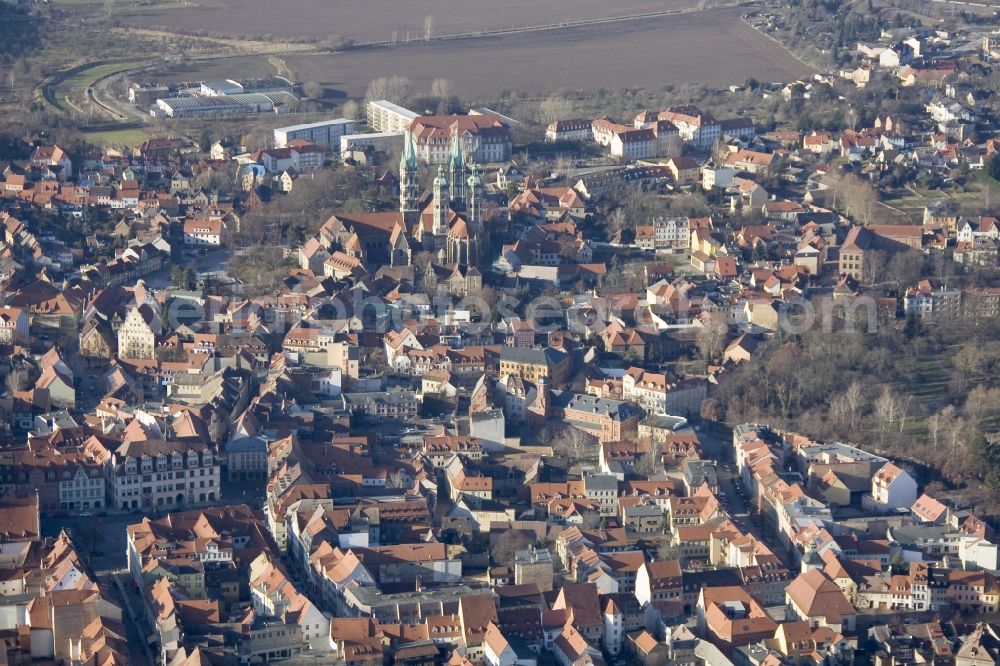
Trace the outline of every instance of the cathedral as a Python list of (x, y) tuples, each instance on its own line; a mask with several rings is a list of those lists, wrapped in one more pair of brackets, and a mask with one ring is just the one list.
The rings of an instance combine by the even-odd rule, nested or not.
[[(451, 152), (447, 164), (439, 167), (433, 184), (431, 201), (422, 207), (418, 175), (418, 162), (411, 133), (407, 132), (400, 164), (400, 211), (371, 213), (336, 213), (321, 226), (313, 251), (317, 268), (321, 263), (324, 273), (333, 275), (350, 274), (361, 266), (403, 266), (412, 264), (412, 253), (419, 250), (430, 251), (433, 263), (450, 275), (479, 275), (475, 267), (486, 260), (489, 246), (484, 225), (484, 191), (482, 179), (475, 164), (467, 165), (463, 152), (461, 134), (453, 133)], [(326, 255), (314, 254), (321, 249)]]
[(483, 219), (483, 183), (475, 164), (468, 168), (463, 154), (461, 137), (457, 134), (453, 136), (451, 154), (446, 168), (440, 165), (433, 183), (431, 202), (421, 211), (419, 205), (418, 165), (411, 134), (407, 133), (400, 165), (400, 209), (408, 227), (414, 230), (413, 236), (423, 249), (432, 253), (439, 264), (478, 265), (485, 257), (485, 235)]

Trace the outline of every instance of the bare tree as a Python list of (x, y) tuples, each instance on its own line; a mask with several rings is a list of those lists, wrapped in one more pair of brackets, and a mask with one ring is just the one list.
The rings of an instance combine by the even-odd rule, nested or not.
[(614, 233), (624, 229), (626, 225), (627, 215), (623, 208), (617, 208), (605, 217), (605, 225), (609, 233)]
[(539, 104), (539, 120), (546, 125), (552, 122), (563, 119), (567, 119), (572, 116), (574, 109), (573, 103), (564, 97), (553, 93)]
[(664, 537), (662, 541), (659, 544), (656, 551), (656, 561), (673, 560), (679, 560), (682, 554), (680, 548), (675, 544), (673, 542), (671, 537)]
[(848, 410), (845, 397), (841, 395), (831, 400), (829, 413), (831, 421), (839, 425), (844, 425), (847, 418), (847, 414)]
[(371, 101), (385, 100), (399, 104), (405, 103), (409, 97), (411, 89), (410, 80), (403, 76), (390, 76), (375, 78), (368, 86), (366, 92), (366, 100)]
[(524, 532), (520, 530), (510, 528), (496, 539), (490, 550), (491, 557), (496, 564), (504, 566), (513, 566), (515, 555), (517, 551), (526, 549), (532, 543), (532, 539)]
[(552, 447), (554, 451), (567, 458), (571, 463), (579, 461), (589, 456), (588, 454), (593, 448), (592, 437), (583, 431), (573, 426), (568, 426), (561, 429), (552, 442)]
[(223, 414), (220, 414), (217, 410), (213, 409), (209, 413), (208, 427), (209, 437), (213, 444), (220, 446), (225, 439), (228, 433), (229, 425), (227, 420)]
[(900, 415), (902, 406), (898, 398), (889, 386), (886, 385), (875, 404), (875, 414), (878, 421), (880, 447), (884, 446), (884, 440), (886, 432), (893, 427)]
[(927, 430), (932, 442), (934, 448), (937, 449), (944, 419), (940, 413), (935, 413), (926, 419)]
[(862, 404), (863, 390), (860, 382), (855, 381), (849, 386), (844, 395), (844, 399), (850, 418), (850, 432), (854, 431), (859, 410)]
[(882, 251), (877, 250), (865, 252), (863, 256), (863, 274), (871, 285), (881, 284), (885, 279), (887, 264), (887, 254)]
[(964, 411), (971, 421), (972, 425), (977, 428), (982, 429), (985, 421), (996, 412), (996, 407), (1000, 392), (995, 389), (989, 389), (982, 385), (977, 385), (968, 392), (964, 406)]
[(246, 149), (252, 152), (262, 150), (267, 150), (273, 148), (273, 130), (262, 126), (258, 126), (253, 128), (241, 138), (241, 142)]
[(934, 431), (931, 436), (936, 440), (939, 433), (943, 436), (952, 456), (958, 452), (958, 448), (966, 433), (967, 423), (957, 412), (953, 405), (948, 405), (939, 412), (928, 419), (929, 428), (933, 419)]
[(835, 174), (827, 177), (826, 182), (835, 191), (834, 206), (838, 206), (850, 216), (868, 225), (873, 209), (879, 203), (879, 197), (871, 183), (854, 174)]
[(953, 454), (958, 452), (960, 442), (966, 438), (967, 432), (967, 422), (959, 416), (955, 416), (951, 421), (947, 432), (949, 443), (949, 447)]
[(423, 26), (424, 24), (424, 35), (425, 41), (429, 41), (432, 37), (434, 28), (434, 17), (431, 15), (427, 15), (424, 19)]
[(656, 441), (650, 441), (650, 450), (646, 452), (640, 457), (635, 466), (635, 470), (638, 475), (642, 477), (648, 478), (660, 473), (663, 469), (661, 444)]
[(356, 100), (348, 99), (341, 107), (341, 114), (344, 118), (351, 119), (357, 119), (360, 114), (360, 106)]
[(405, 488), (409, 486), (409, 475), (402, 469), (397, 469), (387, 476), (387, 487), (392, 488)]
[(432, 82), (430, 90), (430, 96), (442, 100), (446, 100), (452, 97), (453, 91), (453, 87), (450, 81), (444, 78), (435, 78)]
[(324, 92), (323, 88), (317, 81), (307, 81), (302, 85), (303, 94), (310, 99), (322, 99)]
[(585, 529), (596, 529), (601, 527), (602, 517), (599, 511), (595, 510), (587, 510), (582, 513), (582, 522), (581, 527)]
[(728, 334), (728, 327), (724, 320), (724, 316), (710, 312), (703, 325), (696, 335), (696, 344), (703, 359), (710, 362), (716, 359), (722, 354)]
[(9, 392), (18, 392), (28, 390), (33, 385), (36, 380), (31, 366), (24, 364), (12, 369), (8, 374), (6, 378), (6, 385)]

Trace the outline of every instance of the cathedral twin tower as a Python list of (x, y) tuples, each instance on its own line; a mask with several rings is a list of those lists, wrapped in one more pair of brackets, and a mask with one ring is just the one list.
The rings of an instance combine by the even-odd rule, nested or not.
[(404, 141), (404, 151), (400, 161), (400, 208), (407, 225), (416, 225), (415, 236), (425, 250), (432, 252), (440, 263), (478, 266), (484, 259), (482, 254), (486, 244), (483, 216), (483, 183), (476, 166), (467, 167), (462, 146), (462, 138), (457, 132), (453, 135), (447, 173), (443, 165), (439, 166), (433, 182), (432, 202), (420, 211), (420, 187), (418, 181), (418, 162), (411, 133), (407, 132)]

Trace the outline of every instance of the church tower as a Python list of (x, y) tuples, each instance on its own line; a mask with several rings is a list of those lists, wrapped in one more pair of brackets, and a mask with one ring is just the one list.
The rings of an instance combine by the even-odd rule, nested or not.
[(482, 214), (483, 194), (483, 187), (482, 180), (478, 172), (478, 168), (473, 163), (471, 173), (466, 182), (467, 186), (466, 192), (467, 200), (466, 210), (470, 234), (476, 235), (482, 232), (483, 226)]
[(483, 184), (476, 165), (473, 164), (471, 173), (467, 181), (467, 205), (466, 212), (469, 240), (469, 246), (467, 256), (468, 265), (478, 265), (483, 259), (485, 251), (482, 245), (486, 241), (483, 217)]
[(404, 141), (404, 150), (399, 164), (400, 187), (400, 210), (406, 223), (411, 223), (419, 216), (418, 201), (419, 196), (418, 171), (417, 161), (411, 134), (407, 130)]
[(465, 184), (465, 161), (462, 146), (462, 141), (457, 131), (452, 138), (452, 148), (449, 160), (450, 181), (452, 185), (452, 189), (451, 193), (453, 201), (453, 208), (460, 210), (465, 203), (466, 199)]
[(433, 223), (432, 234), (436, 237), (442, 236), (446, 234), (448, 230), (448, 219), (450, 207), (450, 202), (449, 183), (444, 171), (443, 167), (439, 166), (437, 175), (433, 182)]

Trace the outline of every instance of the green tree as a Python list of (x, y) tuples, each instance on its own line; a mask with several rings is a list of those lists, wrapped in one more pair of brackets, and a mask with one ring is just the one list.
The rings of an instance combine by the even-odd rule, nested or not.
[(190, 264), (183, 269), (183, 289), (188, 290), (193, 290), (197, 284), (197, 275), (194, 269)]
[(186, 282), (185, 271), (183, 267), (176, 265), (171, 268), (171, 282), (173, 286), (179, 289), (184, 289)]
[(1000, 180), (1000, 153), (996, 153), (998, 154), (994, 154), (990, 161), (989, 168), (989, 172), (991, 177), (996, 180)]

